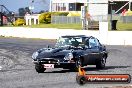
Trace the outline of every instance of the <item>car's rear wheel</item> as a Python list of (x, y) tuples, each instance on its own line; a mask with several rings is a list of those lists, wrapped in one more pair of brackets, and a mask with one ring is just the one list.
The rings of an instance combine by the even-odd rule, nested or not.
[(106, 57), (102, 57), (98, 62), (97, 60), (96, 67), (97, 69), (101, 69), (105, 68), (106, 61)]
[(43, 65), (37, 64), (36, 64), (35, 65), (36, 72), (41, 73), (42, 73), (47, 69), (43, 67)]

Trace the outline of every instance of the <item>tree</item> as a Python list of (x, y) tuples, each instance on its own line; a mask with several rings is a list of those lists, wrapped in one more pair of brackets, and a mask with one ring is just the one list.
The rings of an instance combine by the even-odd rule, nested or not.
[(19, 8), (19, 16), (25, 16), (26, 13), (29, 13), (30, 15), (31, 12), (29, 8), (30, 7), (27, 7), (23, 8)]
[(24, 16), (25, 14), (25, 9), (23, 8), (19, 8), (19, 16)]
[(29, 13), (30, 15), (31, 12), (29, 8), (30, 7), (25, 7), (25, 13)]

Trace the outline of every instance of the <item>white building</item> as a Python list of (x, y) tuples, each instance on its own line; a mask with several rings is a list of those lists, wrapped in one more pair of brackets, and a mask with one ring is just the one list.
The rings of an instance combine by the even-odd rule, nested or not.
[[(129, 1), (132, 1), (132, 0), (50, 0), (50, 10), (48, 11), (53, 12), (59, 12), (57, 11), (61, 12), (60, 11), (64, 12), (75, 11), (81, 11), (81, 6), (87, 5), (89, 3), (96, 2), (97, 3), (104, 2), (113, 1), (117, 3), (118, 4), (114, 6), (115, 10), (117, 10), (122, 6)], [(125, 8), (128, 9), (128, 7)]]
[(40, 14), (35, 14), (29, 15), (31, 14), (27, 14), (25, 15), (26, 25), (30, 25), (35, 24), (33, 25), (39, 24), (39, 18)]
[(89, 0), (51, 0), (50, 3), (50, 11), (53, 12), (64, 11), (62, 12), (75, 11), (81, 11), (81, 6), (84, 6), (84, 2), (85, 3)]

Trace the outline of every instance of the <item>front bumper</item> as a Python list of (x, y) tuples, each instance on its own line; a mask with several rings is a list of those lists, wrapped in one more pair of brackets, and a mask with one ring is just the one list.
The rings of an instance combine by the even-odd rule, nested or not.
[(58, 60), (54, 61), (49, 61), (51, 60), (47, 61), (40, 61), (36, 60), (36, 61), (33, 60), (32, 62), (35, 64), (41, 64), (39, 65), (48, 64), (54, 64), (55, 68), (67, 68), (75, 65), (75, 61), (71, 60), (72, 61), (63, 61), (63, 62)]
[(75, 63), (75, 61), (71, 60), (72, 61), (68, 61), (60, 62), (59, 60), (55, 62), (53, 61), (33, 61), (35, 60), (31, 61), (35, 64), (41, 64), (39, 63), (46, 64), (58, 64), (58, 65), (62, 64)]

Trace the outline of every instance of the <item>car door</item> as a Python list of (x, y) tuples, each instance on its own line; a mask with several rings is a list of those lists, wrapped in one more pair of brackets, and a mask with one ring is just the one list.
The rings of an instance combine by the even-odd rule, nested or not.
[(85, 64), (91, 64), (92, 65), (93, 64), (94, 65), (96, 61), (96, 59), (100, 58), (100, 54), (99, 43), (96, 38), (92, 37), (93, 38), (89, 38), (86, 42), (86, 45), (89, 47), (87, 48), (85, 53), (88, 53), (86, 54), (88, 55), (85, 54)]

